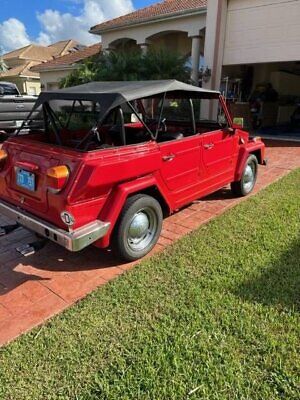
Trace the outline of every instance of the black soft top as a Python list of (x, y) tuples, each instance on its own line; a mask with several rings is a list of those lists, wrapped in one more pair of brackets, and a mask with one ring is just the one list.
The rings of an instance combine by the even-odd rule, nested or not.
[(135, 100), (171, 92), (192, 98), (216, 99), (220, 96), (220, 92), (202, 89), (198, 87), (183, 83), (176, 80), (157, 80), (155, 81), (130, 81), (126, 82), (122, 81), (104, 82), (92, 82), (85, 84), (55, 91), (43, 92), (40, 94), (35, 105), (35, 108), (51, 100), (71, 100), (92, 101), (99, 102), (101, 106), (101, 114), (105, 115), (114, 108), (124, 103)]

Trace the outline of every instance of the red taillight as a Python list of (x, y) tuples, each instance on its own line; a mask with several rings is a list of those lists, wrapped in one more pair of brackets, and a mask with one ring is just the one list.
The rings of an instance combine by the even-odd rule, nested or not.
[(8, 157), (8, 153), (4, 150), (1, 149), (0, 152), (0, 168), (2, 169)]
[(52, 167), (47, 170), (47, 184), (50, 190), (57, 192), (61, 191), (65, 186), (68, 180), (69, 176), (69, 170), (67, 166), (63, 165), (60, 166)]

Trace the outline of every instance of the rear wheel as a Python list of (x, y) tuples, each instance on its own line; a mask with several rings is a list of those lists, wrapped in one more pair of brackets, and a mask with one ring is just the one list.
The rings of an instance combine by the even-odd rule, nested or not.
[(257, 178), (258, 167), (258, 163), (257, 159), (255, 155), (250, 155), (248, 158), (244, 168), (242, 176), (240, 180), (231, 184), (231, 189), (234, 194), (241, 197), (242, 196), (246, 196), (251, 193), (254, 188)]
[(127, 200), (122, 212), (117, 226), (115, 232), (115, 245), (120, 257), (126, 261), (133, 261), (141, 258), (151, 251), (157, 242), (161, 232), (162, 227), (163, 215), (161, 207), (158, 201), (152, 197), (147, 195), (139, 194), (131, 197)]

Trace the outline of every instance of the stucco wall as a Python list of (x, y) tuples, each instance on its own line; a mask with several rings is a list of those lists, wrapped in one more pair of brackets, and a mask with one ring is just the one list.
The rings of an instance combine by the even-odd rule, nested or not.
[(228, 5), (227, 22), (227, 26), (225, 40), (224, 65), (254, 63), (290, 61), (300, 60), (300, 0), (230, 0)]
[(66, 69), (62, 70), (46, 71), (41, 71), (40, 73), (40, 77), (42, 88), (42, 90), (53, 90), (58, 88), (59, 87), (59, 83), (61, 79), (66, 77), (73, 69)]
[(23, 82), (23, 92), (29, 95), (39, 95), (41, 90), (41, 86), (40, 81), (36, 79), (35, 80), (29, 79), (25, 79), (24, 77)]

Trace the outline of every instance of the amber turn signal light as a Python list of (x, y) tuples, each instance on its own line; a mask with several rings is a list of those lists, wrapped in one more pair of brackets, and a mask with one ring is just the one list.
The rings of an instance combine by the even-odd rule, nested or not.
[(0, 152), (0, 162), (2, 162), (6, 160), (8, 156), (7, 152), (6, 151), (1, 149)]
[(0, 168), (2, 169), (4, 165), (4, 164), (8, 157), (8, 153), (4, 150), (1, 149), (0, 152)]
[(47, 171), (47, 181), (49, 189), (56, 193), (62, 190), (66, 184), (69, 177), (69, 172), (70, 174), (68, 167), (64, 165), (60, 165), (62, 166), (57, 166), (49, 168)]

